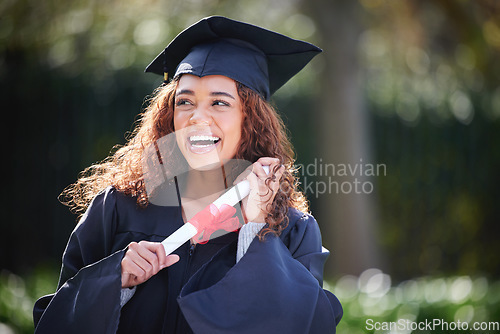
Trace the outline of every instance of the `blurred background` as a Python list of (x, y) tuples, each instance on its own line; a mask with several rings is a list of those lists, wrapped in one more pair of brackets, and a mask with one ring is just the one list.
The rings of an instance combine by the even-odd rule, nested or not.
[(180, 30), (208, 15), (222, 15), (259, 25), (321, 46), (324, 51), (274, 96), (273, 101), (284, 117), (296, 150), (302, 185), (321, 228), (324, 245), (332, 252), (325, 268), (326, 287), (338, 295), (346, 311), (338, 331), (349, 333), (377, 332), (366, 327), (367, 318), (382, 321), (441, 319), (447, 321), (500, 322), (500, 187), (500, 2), (493, 0), (265, 0), (107, 1), (4, 0), (0, 5), (0, 91), (6, 157), (0, 240), (0, 333), (32, 333), (31, 310), (35, 299), (56, 289), (62, 252), (77, 219), (56, 199), (63, 189), (77, 179), (80, 170), (106, 157), (115, 144), (124, 144), (127, 132), (131, 131), (148, 95), (160, 84), (163, 78), (142, 71)]

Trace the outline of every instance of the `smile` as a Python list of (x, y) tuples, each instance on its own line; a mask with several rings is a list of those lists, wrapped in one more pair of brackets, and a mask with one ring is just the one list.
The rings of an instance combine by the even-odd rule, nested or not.
[(197, 135), (195, 136), (191, 136), (189, 137), (189, 141), (192, 146), (203, 147), (204, 147), (217, 144), (220, 140), (220, 137), (201, 135)]
[(210, 135), (192, 135), (188, 137), (188, 146), (191, 152), (198, 154), (202, 154), (207, 153), (215, 149), (217, 144), (221, 142), (221, 138), (216, 136)]

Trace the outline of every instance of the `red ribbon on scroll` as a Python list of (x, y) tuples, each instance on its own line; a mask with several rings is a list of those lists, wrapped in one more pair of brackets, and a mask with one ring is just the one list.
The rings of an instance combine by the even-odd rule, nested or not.
[(238, 217), (233, 217), (236, 212), (236, 209), (230, 205), (224, 204), (219, 209), (213, 204), (211, 204), (201, 211), (188, 221), (199, 231), (193, 238), (196, 243), (204, 244), (208, 242), (215, 231), (220, 230), (224, 230), (228, 232), (232, 232), (238, 230), (240, 227), (240, 223)]

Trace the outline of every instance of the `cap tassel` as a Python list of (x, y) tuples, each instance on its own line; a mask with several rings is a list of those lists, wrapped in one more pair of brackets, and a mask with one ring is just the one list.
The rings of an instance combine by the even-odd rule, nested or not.
[(164, 82), (167, 82), (168, 80), (168, 72), (164, 72)]

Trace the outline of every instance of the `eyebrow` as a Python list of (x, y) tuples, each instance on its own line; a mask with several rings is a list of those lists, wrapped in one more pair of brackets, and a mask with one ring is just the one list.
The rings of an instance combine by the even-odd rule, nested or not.
[[(225, 96), (230, 98), (234, 100), (236, 100), (234, 96), (226, 92), (220, 91), (216, 91), (209, 94), (212, 96)], [(194, 91), (188, 89), (184, 89), (177, 92), (176, 91), (176, 96), (178, 96), (184, 94), (191, 95), (195, 95)]]
[(177, 91), (175, 95), (177, 96), (180, 95), (185, 94), (190, 95), (194, 95), (194, 92), (192, 90), (184, 89), (183, 90)]
[(226, 92), (222, 92), (222, 91), (220, 92), (213, 92), (209, 95), (214, 96), (225, 96), (230, 98), (234, 100), (236, 99), (230, 94)]

